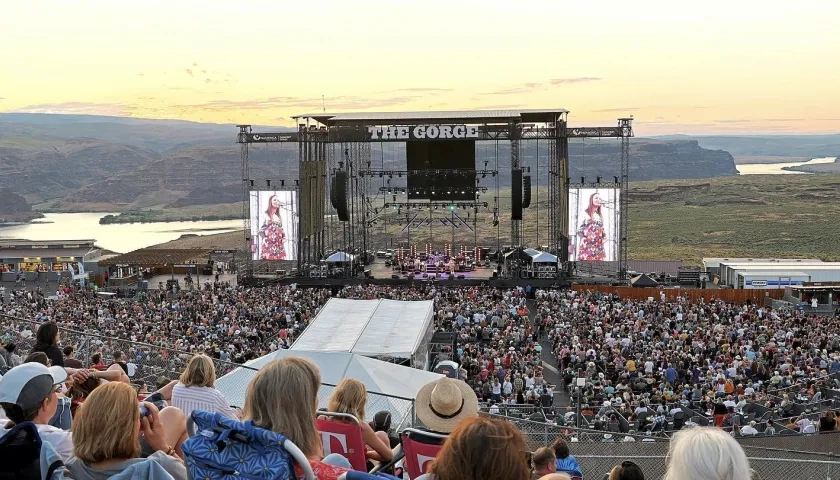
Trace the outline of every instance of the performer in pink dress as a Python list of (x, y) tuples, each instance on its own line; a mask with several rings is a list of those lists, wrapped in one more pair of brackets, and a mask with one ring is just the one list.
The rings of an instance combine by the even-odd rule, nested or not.
[(285, 245), (286, 237), (281, 220), (280, 213), (281, 205), (280, 200), (276, 194), (269, 197), (268, 206), (266, 212), (266, 218), (260, 230), (261, 245), (260, 246), (260, 259), (265, 260), (285, 260), (287, 256), (285, 249)]

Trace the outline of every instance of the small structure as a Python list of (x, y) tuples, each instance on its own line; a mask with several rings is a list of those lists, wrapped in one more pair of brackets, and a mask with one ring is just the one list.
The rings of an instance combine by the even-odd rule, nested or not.
[(108, 258), (100, 261), (99, 265), (108, 269), (112, 280), (130, 283), (141, 278), (143, 272), (148, 272), (149, 276), (172, 274), (201, 274), (200, 270), (207, 264), (214, 250), (207, 248), (183, 249), (168, 249), (145, 248)]
[(833, 312), (840, 308), (840, 282), (806, 282), (802, 285), (789, 286), (785, 290), (785, 300), (799, 305), (806, 311), (828, 313)]
[(55, 281), (61, 275), (69, 271), (70, 266), (76, 266), (99, 256), (103, 250), (95, 245), (95, 240), (87, 239), (85, 240), (63, 240), (43, 241), (21, 240), (6, 240), (0, 241), (0, 276), (3, 281), (15, 281), (20, 275), (28, 281), (38, 280), (43, 281)]
[(651, 278), (645, 274), (641, 274), (633, 278), (632, 278), (630, 282), (631, 286), (641, 288), (654, 288), (659, 286), (658, 282)]

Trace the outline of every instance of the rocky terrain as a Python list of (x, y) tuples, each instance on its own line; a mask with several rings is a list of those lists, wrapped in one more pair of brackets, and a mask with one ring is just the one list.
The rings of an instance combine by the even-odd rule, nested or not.
[(0, 223), (13, 222), (19, 222), (28, 221), (33, 219), (43, 217), (41, 213), (33, 211), (31, 206), (24, 197), (13, 192), (7, 188), (0, 188)]

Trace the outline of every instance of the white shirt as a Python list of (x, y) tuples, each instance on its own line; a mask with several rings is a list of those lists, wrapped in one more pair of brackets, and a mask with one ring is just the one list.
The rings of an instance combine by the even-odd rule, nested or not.
[(750, 435), (748, 436), (753, 436), (757, 434), (758, 432), (755, 428), (749, 425), (745, 426), (741, 429), (741, 434), (745, 436)]
[(178, 383), (173, 389), (171, 405), (183, 411), (187, 418), (191, 416), (192, 411), (196, 410), (205, 411), (213, 413), (220, 413), (226, 417), (237, 420), (236, 412), (230, 406), (223, 394), (214, 388), (210, 387), (186, 387), (182, 383)]
[[(60, 456), (63, 462), (68, 463), (73, 457), (73, 450), (72, 433), (46, 424), (37, 424), (36, 427), (42, 440), (50, 443)], [(2, 432), (1, 437), (8, 433), (9, 429), (3, 428), (0, 432)]]

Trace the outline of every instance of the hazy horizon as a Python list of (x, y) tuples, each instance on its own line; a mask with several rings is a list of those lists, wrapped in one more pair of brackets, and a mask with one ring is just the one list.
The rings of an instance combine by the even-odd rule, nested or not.
[(220, 1), (132, 2), (38, 0), (5, 4), (0, 27), (0, 60), (5, 68), (0, 80), (0, 112), (69, 113), (234, 124), (239, 123), (292, 126), (291, 115), (322, 111), (452, 110), (561, 107), (569, 109), (571, 126), (612, 125), (618, 116), (635, 115), (637, 135), (830, 134), (840, 132), (840, 61), (840, 1), (814, 1), (804, 5), (785, 2), (708, 2), (690, 7), (660, 0), (636, 4), (602, 1), (598, 5), (541, 1), (515, 5), (505, 1), (345, 2), (323, 0), (298, 3), (255, 1), (237, 7)]

